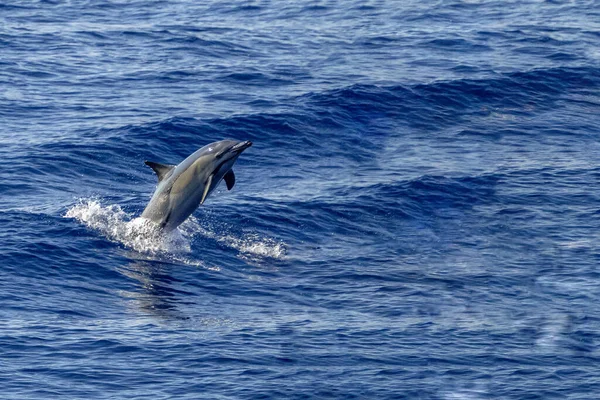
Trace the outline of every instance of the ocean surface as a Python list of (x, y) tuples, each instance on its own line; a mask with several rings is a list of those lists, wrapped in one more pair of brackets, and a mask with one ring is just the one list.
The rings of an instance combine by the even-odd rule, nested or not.
[[(600, 1), (152, 1), (8, 1), (0, 1), (0, 399), (597, 399), (600, 395)], [(226, 138), (254, 141), (234, 166), (238, 181), (231, 192), (223, 185), (173, 234), (161, 236), (145, 234), (138, 218), (156, 187), (156, 176), (143, 160), (176, 164), (205, 144)]]

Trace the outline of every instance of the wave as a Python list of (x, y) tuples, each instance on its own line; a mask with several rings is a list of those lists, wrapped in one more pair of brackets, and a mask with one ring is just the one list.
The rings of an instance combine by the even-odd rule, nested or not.
[(321, 93), (310, 93), (302, 97), (314, 109), (319, 108), (321, 114), (329, 111), (334, 119), (345, 119), (350, 118), (367, 123), (374, 117), (392, 117), (408, 121), (434, 118), (436, 122), (444, 122), (444, 113), (472, 109), (479, 109), (482, 105), (502, 107), (509, 105), (516, 107), (523, 107), (528, 104), (551, 106), (556, 102), (557, 96), (575, 90), (588, 90), (600, 87), (600, 75), (597, 68), (588, 67), (572, 68), (562, 67), (504, 74), (482, 79), (460, 79), (448, 81), (434, 81), (428, 84), (383, 86), (361, 84)]
[[(201, 119), (177, 117), (145, 124), (128, 126), (97, 132), (109, 136), (123, 146), (141, 139), (152, 141), (157, 151), (169, 150), (183, 156), (187, 155), (190, 143), (202, 143), (227, 137), (253, 140), (293, 152), (299, 150), (304, 152), (308, 148), (330, 152), (330, 148), (323, 146), (323, 140), (359, 157), (369, 155), (368, 147), (377, 147), (377, 140), (405, 126), (436, 131), (455, 125), (465, 120), (502, 112), (519, 115), (551, 109), (557, 106), (557, 101), (576, 101), (575, 96), (586, 93), (600, 87), (598, 68), (587, 67), (573, 68), (561, 67), (493, 75), (484, 79), (460, 79), (448, 81), (434, 81), (426, 84), (383, 86), (368, 84), (358, 84), (322, 92), (311, 92), (279, 101), (267, 112), (232, 115), (227, 117)], [(179, 141), (173, 142), (175, 136)]]
[[(358, 84), (317, 93), (311, 92), (279, 101), (266, 112), (233, 115), (221, 118), (206, 118), (174, 117), (152, 122), (89, 130), (74, 137), (39, 145), (39, 150), (43, 151), (69, 148), (73, 152), (91, 154), (100, 162), (109, 157), (141, 157), (161, 159), (167, 154), (177, 161), (189, 155), (191, 148), (200, 147), (208, 142), (228, 138), (253, 140), (267, 147), (274, 147), (285, 153), (302, 155), (302, 159), (329, 156), (340, 156), (353, 158), (359, 161), (372, 156), (372, 151), (382, 147), (380, 139), (395, 135), (407, 127), (436, 132), (468, 120), (500, 114), (528, 115), (557, 107), (558, 100), (576, 103), (600, 86), (599, 69), (590, 67), (570, 68), (563, 67), (497, 75), (484, 79), (460, 79), (449, 81), (436, 81), (425, 84), (385, 86)], [(269, 165), (270, 157), (256, 159), (263, 165)], [(148, 149), (140, 155), (140, 142)]]

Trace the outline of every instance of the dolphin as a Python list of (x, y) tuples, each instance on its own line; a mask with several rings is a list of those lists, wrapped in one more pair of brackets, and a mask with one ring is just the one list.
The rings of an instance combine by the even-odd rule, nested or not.
[(158, 178), (158, 185), (150, 201), (141, 216), (154, 222), (165, 232), (173, 230), (186, 220), (206, 199), (223, 179), (229, 191), (235, 185), (235, 177), (232, 167), (241, 153), (253, 144), (249, 141), (223, 140), (206, 145), (189, 156), (178, 165), (167, 165), (149, 161), (144, 162), (154, 170)]

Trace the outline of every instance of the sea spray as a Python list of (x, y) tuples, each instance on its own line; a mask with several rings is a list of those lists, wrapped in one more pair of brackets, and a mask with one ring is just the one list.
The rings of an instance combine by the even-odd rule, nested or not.
[(136, 218), (122, 210), (120, 206), (116, 205), (103, 206), (98, 199), (81, 199), (78, 203), (70, 208), (64, 216), (68, 218), (74, 218), (112, 241), (120, 243), (137, 251), (152, 254), (161, 252), (174, 253), (186, 253), (191, 251), (189, 238), (185, 237), (177, 230), (165, 234), (161, 232), (158, 226), (145, 218)]
[(198, 235), (215, 240), (220, 243), (239, 252), (240, 258), (265, 258), (280, 259), (284, 258), (288, 248), (285, 243), (269, 237), (265, 237), (255, 233), (233, 233), (227, 230), (217, 229), (211, 222), (201, 223), (196, 217), (191, 217), (177, 229), (167, 233), (161, 232), (157, 225), (145, 218), (135, 217), (131, 214), (126, 212), (119, 205), (102, 205), (99, 199), (81, 199), (67, 211), (63, 217), (75, 219), (109, 239), (139, 252), (152, 254), (163, 253), (171, 253), (178, 254), (191, 252), (191, 244), (194, 237)]

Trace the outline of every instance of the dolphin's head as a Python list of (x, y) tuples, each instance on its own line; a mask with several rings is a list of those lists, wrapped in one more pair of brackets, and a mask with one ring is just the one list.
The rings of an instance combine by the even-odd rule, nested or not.
[(205, 158), (205, 162), (210, 160), (213, 170), (208, 172), (215, 175), (215, 178), (219, 178), (229, 171), (241, 153), (246, 149), (252, 145), (251, 141), (222, 140), (222, 141), (215, 142), (203, 147), (200, 152), (199, 157)]
[(243, 141), (225, 140), (221, 140), (223, 141), (215, 142), (208, 146), (208, 152), (213, 152), (215, 159), (221, 162), (225, 162), (232, 159), (235, 161), (240, 154), (246, 149), (252, 145), (252, 141)]
[[(197, 152), (194, 163), (197, 186), (204, 193), (202, 197), (201, 204), (204, 200), (217, 186), (226, 174), (228, 174), (239, 156), (243, 151), (252, 145), (252, 142), (248, 141), (222, 140), (205, 146)], [(235, 178), (231, 173), (233, 181), (228, 182), (228, 188), (232, 188)]]

